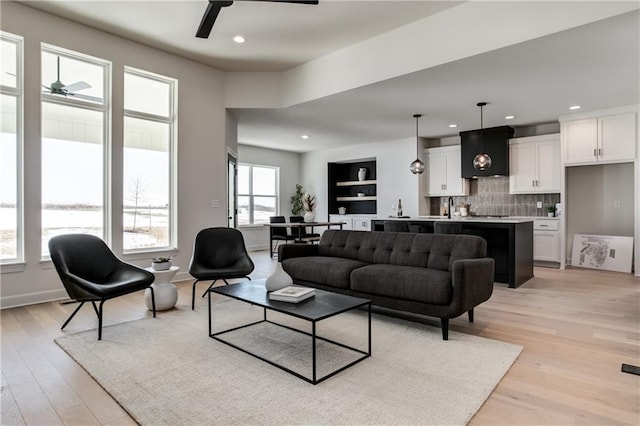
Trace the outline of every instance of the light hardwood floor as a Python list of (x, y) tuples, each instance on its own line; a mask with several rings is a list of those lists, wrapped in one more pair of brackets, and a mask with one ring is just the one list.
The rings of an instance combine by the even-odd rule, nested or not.
[[(468, 323), (465, 315), (452, 321), (452, 330), (523, 345), (524, 351), (471, 422), (472, 425), (561, 425), (582, 424), (601, 425), (640, 425), (640, 377), (620, 372), (622, 362), (640, 366), (640, 278), (627, 274), (579, 269), (558, 270), (545, 268), (535, 268), (536, 277), (517, 290), (496, 283), (493, 297), (476, 309), (474, 324)], [(56, 425), (126, 425), (135, 423), (117, 403), (82, 369), (52, 341), (62, 333), (59, 328), (75, 306), (53, 302), (1, 311), (1, 424)], [(107, 302), (105, 306), (105, 326), (149, 316), (140, 292)], [(66, 328), (68, 333), (96, 327), (97, 321), (91, 308), (86, 305)], [(257, 265), (252, 277), (267, 277), (274, 265), (267, 251), (251, 253)], [(179, 309), (190, 309), (191, 281), (179, 282)], [(424, 324), (439, 326), (439, 320), (427, 319)], [(198, 307), (206, 306), (205, 299), (197, 299)], [(424, 353), (428, 360), (428, 347)]]

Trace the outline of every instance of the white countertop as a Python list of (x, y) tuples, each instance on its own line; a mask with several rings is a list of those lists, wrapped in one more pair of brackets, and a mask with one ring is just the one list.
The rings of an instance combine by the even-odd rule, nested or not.
[(535, 218), (527, 217), (488, 217), (468, 216), (464, 217), (458, 216), (454, 216), (450, 219), (446, 216), (418, 216), (417, 218), (411, 219), (403, 219), (406, 220), (434, 220), (441, 221), (464, 222), (471, 222), (494, 223), (521, 223), (532, 222)]
[(388, 216), (364, 215), (346, 215), (344, 216), (361, 217), (365, 217), (372, 220), (379, 220), (418, 221), (422, 220), (427, 221), (444, 221), (467, 222), (496, 223), (521, 223), (532, 222), (538, 220), (552, 220), (559, 221), (560, 217), (536, 216), (513, 216), (497, 217), (469, 216), (463, 217), (459, 216), (455, 216), (450, 219), (446, 216), (438, 216), (432, 215), (411, 217), (407, 218), (401, 218)]

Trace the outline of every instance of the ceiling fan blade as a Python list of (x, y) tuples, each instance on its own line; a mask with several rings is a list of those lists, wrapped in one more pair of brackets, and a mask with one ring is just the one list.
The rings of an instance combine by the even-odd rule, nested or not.
[(87, 83), (83, 81), (79, 81), (65, 86), (62, 88), (68, 92), (75, 92), (86, 89), (91, 88), (91, 86)]
[(78, 99), (82, 99), (91, 101), (99, 103), (103, 103), (103, 99), (98, 97), (87, 95), (80, 94), (76, 93), (68, 93), (69, 96), (72, 96)]
[(306, 4), (315, 5), (319, 4), (319, 0), (254, 0), (252, 1), (275, 2), (291, 3)]
[(211, 32), (213, 26), (220, 11), (223, 7), (227, 7), (234, 3), (232, 0), (226, 1), (209, 0), (209, 2), (200, 24), (196, 33), (196, 37), (201, 38), (208, 38)]

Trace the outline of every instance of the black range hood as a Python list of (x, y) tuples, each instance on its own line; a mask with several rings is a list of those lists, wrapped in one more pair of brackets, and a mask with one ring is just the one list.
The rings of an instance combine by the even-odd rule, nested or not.
[[(487, 128), (461, 132), (459, 133), (461, 137), (461, 162), (462, 178), (470, 178), (492, 176), (509, 176), (509, 140), (514, 136), (514, 129), (509, 126), (498, 126), (500, 127)], [(491, 157), (492, 163), (491, 167), (486, 170), (478, 170), (474, 168), (473, 163), (474, 157), (482, 151), (486, 153)]]

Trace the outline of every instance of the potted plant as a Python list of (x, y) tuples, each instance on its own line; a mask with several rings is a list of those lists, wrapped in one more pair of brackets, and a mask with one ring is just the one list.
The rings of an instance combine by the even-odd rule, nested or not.
[(547, 209), (548, 213), (548, 217), (554, 217), (555, 215), (555, 207), (548, 207)]
[(305, 193), (303, 197), (303, 206), (305, 211), (304, 220), (306, 222), (312, 222), (315, 218), (315, 211), (314, 213), (316, 202), (316, 197), (309, 194), (310, 193)]
[(171, 268), (171, 257), (156, 257), (152, 259), (152, 268), (156, 271), (158, 271), (167, 270)]
[(302, 185), (296, 183), (296, 190), (294, 194), (290, 199), (291, 206), (291, 210), (292, 214), (297, 216), (301, 215), (304, 211), (303, 199), (304, 195)]

